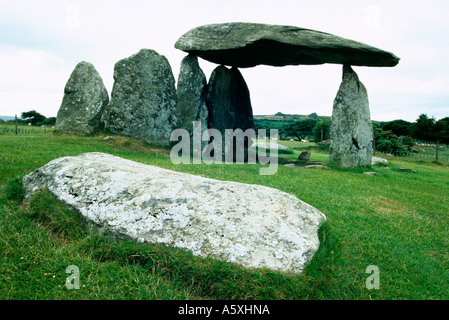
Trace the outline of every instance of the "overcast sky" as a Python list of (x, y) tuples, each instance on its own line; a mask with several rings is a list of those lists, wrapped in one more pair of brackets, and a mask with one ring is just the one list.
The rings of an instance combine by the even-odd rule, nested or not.
[[(180, 36), (194, 27), (206, 24), (229, 22), (254, 22), (297, 26), (326, 32), (365, 43), (393, 53), (402, 59), (395, 68), (353, 67), (368, 90), (372, 119), (383, 121), (398, 119), (415, 121), (422, 112), (438, 119), (449, 116), (449, 1), (443, 0), (332, 1), (328, 0), (306, 1), (222, 0), (178, 1), (128, 0), (50, 1), (0, 0), (0, 115), (12, 115), (34, 109), (47, 116), (56, 116), (62, 100), (64, 86), (77, 63), (81, 61), (92, 62), (101, 75), (110, 95), (112, 89), (114, 64), (146, 47), (167, 56), (177, 80), (181, 60), (187, 54), (174, 48), (174, 44)], [(272, 114), (279, 112), (294, 114), (309, 114), (313, 112), (328, 116), (332, 115), (332, 105), (341, 81), (342, 71), (340, 65), (327, 64), (316, 66), (268, 67), (264, 66), (241, 70), (250, 90), (254, 114)], [(200, 59), (200, 65), (208, 78), (215, 65)]]

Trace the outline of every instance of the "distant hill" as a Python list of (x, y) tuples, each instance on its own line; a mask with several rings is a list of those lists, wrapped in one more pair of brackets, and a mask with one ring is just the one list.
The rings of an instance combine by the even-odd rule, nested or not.
[(0, 116), (0, 119), (4, 120), (5, 122), (10, 120), (14, 120), (16, 118), (13, 116)]
[(254, 121), (257, 128), (262, 128), (279, 129), (286, 124), (296, 121), (308, 119), (325, 120), (329, 120), (332, 118), (329, 116), (319, 116), (315, 113), (307, 115), (286, 114), (279, 112), (274, 115), (254, 115)]
[(326, 120), (330, 120), (332, 118), (329, 116), (319, 116), (315, 113), (308, 115), (285, 114), (279, 112), (274, 115), (254, 115), (254, 119), (257, 120), (279, 121), (286, 122), (296, 121), (300, 120), (309, 119)]
[[(284, 125), (296, 121), (308, 119), (325, 120), (331, 120), (331, 116), (320, 116), (316, 113), (312, 113), (308, 115), (286, 114), (279, 112), (274, 115), (253, 115), (256, 127), (261, 127), (275, 129), (280, 129)], [(381, 121), (372, 120), (373, 124), (380, 125)]]

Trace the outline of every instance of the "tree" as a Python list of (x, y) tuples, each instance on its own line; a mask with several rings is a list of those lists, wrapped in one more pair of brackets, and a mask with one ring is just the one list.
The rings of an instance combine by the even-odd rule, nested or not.
[(41, 125), (54, 126), (56, 123), (56, 117), (51, 117), (47, 118), (42, 122), (41, 121)]
[(395, 120), (393, 121), (387, 122), (382, 124), (382, 129), (385, 131), (391, 131), (398, 136), (410, 136), (413, 126), (413, 124), (404, 120)]
[(295, 121), (295, 122), (284, 125), (282, 129), (283, 132), (286, 136), (295, 137), (300, 140), (304, 138), (306, 135), (310, 135), (313, 131), (313, 129), (317, 123), (319, 121), (315, 119), (304, 119), (306, 120)]
[(331, 121), (329, 120), (323, 120), (318, 122), (317, 122), (313, 130), (315, 142), (320, 142), (323, 140), (327, 140), (329, 137), (329, 132)]
[(434, 118), (430, 118), (425, 114), (421, 114), (414, 125), (413, 130), (413, 137), (420, 140), (429, 141), (434, 141), (436, 137), (436, 125), (435, 120)]
[(449, 117), (447, 117), (437, 121), (435, 125), (436, 129), (436, 141), (446, 144), (449, 144)]
[(27, 122), (27, 123), (31, 123), (32, 125), (36, 125), (39, 123), (43, 122), (46, 118), (46, 117), (35, 110), (30, 110), (32, 111), (24, 112), (21, 114), (21, 118)]
[(408, 150), (402, 146), (397, 136), (391, 131), (385, 131), (381, 128), (377, 127), (373, 127), (374, 133), (375, 146), (376, 150), (381, 152), (388, 153), (395, 155), (404, 155), (408, 154)]

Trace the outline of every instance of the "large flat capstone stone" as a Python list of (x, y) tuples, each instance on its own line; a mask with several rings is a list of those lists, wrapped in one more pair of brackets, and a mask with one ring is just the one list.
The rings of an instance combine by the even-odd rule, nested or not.
[(243, 68), (261, 65), (281, 66), (292, 65), (316, 65), (328, 63), (358, 66), (391, 67), (398, 65), (400, 59), (391, 53), (359, 42), (347, 39), (327, 33), (291, 26), (272, 25), (253, 23), (234, 22), (230, 23), (204, 25), (191, 30), (179, 38), (175, 45), (176, 48), (195, 55), (214, 63)]
[(160, 243), (193, 251), (193, 255), (219, 258), (248, 267), (266, 267), (274, 270), (300, 273), (319, 247), (318, 228), (327, 219), (319, 210), (303, 202), (294, 196), (278, 190), (262, 186), (215, 180), (173, 171), (139, 163), (102, 153), (87, 153), (74, 157), (65, 157), (54, 160), (24, 177), (23, 182), (27, 199), (43, 188), (48, 188), (56, 197), (77, 209), (83, 216), (97, 224), (103, 229), (148, 243)]

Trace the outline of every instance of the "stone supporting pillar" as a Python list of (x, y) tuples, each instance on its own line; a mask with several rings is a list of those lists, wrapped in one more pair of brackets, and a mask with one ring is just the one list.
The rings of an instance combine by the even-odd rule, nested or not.
[(343, 79), (339, 90), (334, 102), (332, 118), (330, 130), (330, 161), (343, 168), (355, 168), (371, 165), (373, 149), (373, 130), (370, 115), (368, 96), (366, 88), (359, 80), (358, 76), (349, 65), (343, 65)]
[[(208, 86), (208, 92), (206, 100), (209, 114), (209, 128), (217, 129), (222, 134), (222, 151), (224, 156), (227, 150), (230, 152), (231, 145), (225, 143), (226, 129), (231, 129), (233, 130), (240, 129), (244, 132), (248, 129), (254, 129), (254, 124), (252, 108), (250, 98), (250, 94), (246, 83), (238, 68), (234, 68), (229, 69), (222, 65), (214, 70), (211, 75)], [(250, 146), (245, 138), (244, 158), (246, 159), (247, 151)], [(235, 156), (239, 150), (235, 150), (235, 143), (234, 146), (234, 161), (236, 160)]]
[(208, 122), (208, 112), (206, 104), (207, 85), (207, 81), (205, 76), (199, 65), (197, 56), (189, 55), (182, 60), (178, 81), (177, 88), (178, 103), (177, 108), (178, 128), (185, 129), (190, 133), (193, 155), (202, 154), (195, 148), (200, 147), (202, 151), (208, 145), (208, 141), (201, 141), (201, 143), (195, 143), (193, 140), (193, 136), (194, 128), (192, 122), (199, 122), (201, 125), (201, 136), (207, 136)]

